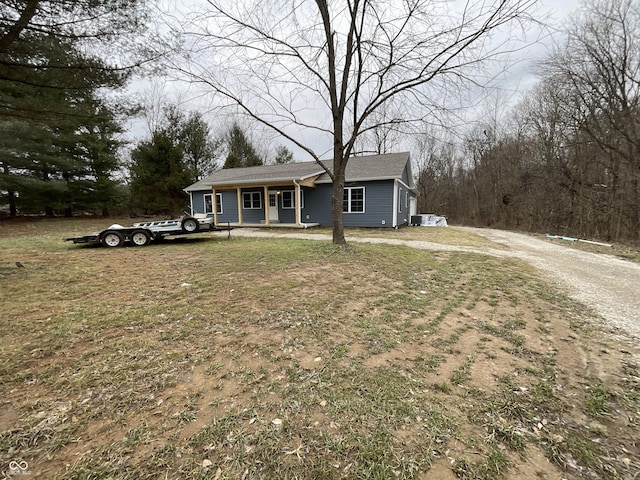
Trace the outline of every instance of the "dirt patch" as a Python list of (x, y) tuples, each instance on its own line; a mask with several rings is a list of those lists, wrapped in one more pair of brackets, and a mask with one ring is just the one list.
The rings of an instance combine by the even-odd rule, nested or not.
[[(73, 249), (63, 255), (41, 256), (37, 269), (2, 281), (0, 299), (6, 307), (2, 337), (22, 339), (0, 345), (2, 383), (7, 389), (0, 408), (2, 462), (25, 459), (32, 478), (287, 478), (631, 478), (640, 465), (638, 414), (640, 385), (636, 348), (597, 328), (588, 309), (564, 296), (518, 259), (455, 251), (430, 252), (372, 243), (341, 251), (328, 244), (290, 239), (208, 241), (138, 249)], [(0, 257), (6, 263), (25, 247), (0, 243)], [(21, 292), (22, 303), (9, 301)]]

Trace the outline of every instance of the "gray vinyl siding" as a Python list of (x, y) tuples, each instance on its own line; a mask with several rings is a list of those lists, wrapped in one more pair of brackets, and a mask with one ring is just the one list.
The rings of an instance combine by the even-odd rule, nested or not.
[(306, 188), (304, 191), (305, 199), (305, 207), (302, 213), (302, 222), (311, 223), (318, 223), (322, 226), (329, 226), (332, 224), (331, 217), (331, 204), (332, 192), (330, 184), (321, 184), (313, 188)]
[(229, 222), (234, 223), (238, 222), (238, 211), (237, 196), (236, 191), (220, 190), (215, 192), (222, 195), (222, 213), (218, 213), (218, 224), (223, 224)]
[[(259, 223), (265, 219), (265, 205), (266, 201), (263, 188), (249, 188), (245, 189), (241, 189), (241, 196), (240, 203), (242, 210), (242, 219), (243, 223)], [(257, 191), (260, 195), (260, 208), (256, 209), (244, 208), (244, 193), (252, 193)]]
[[(365, 187), (365, 204), (364, 213), (343, 213), (344, 226), (351, 227), (393, 227), (393, 211), (394, 181), (384, 181), (349, 183), (345, 187)], [(320, 184), (315, 189), (305, 189), (305, 208), (303, 212), (303, 222), (318, 223), (323, 226), (332, 226), (331, 206), (332, 190), (332, 184)]]
[[(410, 216), (411, 200), (416, 198), (416, 193), (410, 190), (409, 190), (407, 198), (406, 208), (403, 208), (403, 212), (398, 214), (398, 222), (399, 226), (404, 225), (409, 225), (410, 221)], [(410, 163), (407, 163), (403, 171), (402, 181), (406, 185), (414, 187), (414, 182), (411, 174)], [(402, 187), (404, 192), (408, 189), (403, 185)]]
[[(236, 195), (236, 191), (217, 191), (216, 193), (222, 196), (222, 213), (218, 213), (218, 223), (234, 222), (238, 222), (238, 213)], [(192, 199), (192, 205), (193, 213), (205, 213), (204, 195), (212, 194), (212, 190), (204, 190), (202, 191), (194, 191), (190, 192)], [(212, 217), (213, 213), (209, 213), (208, 216)]]
[(204, 195), (211, 193), (211, 190), (205, 190), (203, 191), (196, 191), (190, 192), (191, 197), (192, 211), (193, 214), (200, 213), (205, 213), (204, 199)]
[[(364, 187), (365, 193), (365, 212), (343, 213), (345, 227), (393, 227), (393, 215), (394, 195), (399, 195), (394, 190), (394, 181), (391, 180), (347, 183), (346, 187)], [(318, 223), (323, 226), (332, 226), (331, 206), (332, 184), (318, 184), (315, 188), (303, 187), (304, 206), (301, 210), (301, 223)], [(218, 190), (217, 194), (222, 194), (222, 207), (223, 213), (218, 214), (218, 224), (223, 224), (228, 222), (235, 223), (239, 221), (237, 191), (233, 190)], [(243, 209), (242, 214), (243, 223), (264, 223), (266, 202), (263, 188), (246, 188), (240, 192), (260, 192), (261, 200), (261, 209)], [(212, 190), (190, 191), (194, 213), (204, 213), (204, 195), (212, 193)], [(400, 212), (400, 203), (396, 201), (398, 225), (402, 225), (409, 222), (409, 206), (404, 202), (406, 187), (400, 185), (403, 191), (402, 211)], [(283, 209), (281, 196), (279, 202), (279, 223), (295, 223), (295, 209)]]
[(408, 162), (404, 169), (402, 175), (402, 182), (407, 185), (412, 185), (413, 181), (410, 177), (409, 169), (409, 165)]
[(357, 186), (365, 186), (365, 213), (345, 213), (343, 217), (345, 226), (382, 227), (393, 227), (393, 209), (394, 187), (394, 181), (382, 181), (370, 182), (359, 184), (347, 184), (346, 187)]
[(295, 224), (295, 209), (283, 209), (281, 205), (279, 207), (279, 222), (282, 223), (288, 223)]

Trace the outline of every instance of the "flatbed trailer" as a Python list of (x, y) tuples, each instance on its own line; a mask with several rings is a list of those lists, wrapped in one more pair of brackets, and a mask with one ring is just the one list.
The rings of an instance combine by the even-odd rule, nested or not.
[(118, 224), (114, 224), (103, 230), (85, 235), (65, 238), (65, 241), (71, 241), (75, 244), (97, 244), (113, 248), (122, 246), (126, 243), (136, 246), (145, 246), (154, 241), (159, 241), (168, 236), (185, 235), (210, 231), (229, 230), (229, 228), (218, 228), (214, 226), (212, 218), (197, 218), (189, 216), (168, 220), (159, 220), (135, 223), (128, 228)]

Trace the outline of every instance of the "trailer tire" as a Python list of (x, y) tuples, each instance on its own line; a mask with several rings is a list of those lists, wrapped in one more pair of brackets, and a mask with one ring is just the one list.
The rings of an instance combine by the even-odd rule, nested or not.
[(142, 229), (136, 230), (129, 236), (130, 241), (133, 246), (145, 246), (149, 244), (151, 240), (151, 236), (148, 231)]
[(199, 224), (198, 220), (192, 217), (187, 217), (182, 220), (181, 227), (183, 232), (187, 233), (191, 233), (198, 232), (199, 228)]
[(122, 246), (124, 243), (124, 239), (123, 235), (119, 232), (111, 230), (113, 231), (108, 231), (103, 234), (100, 240), (101, 244), (104, 246), (113, 248)]

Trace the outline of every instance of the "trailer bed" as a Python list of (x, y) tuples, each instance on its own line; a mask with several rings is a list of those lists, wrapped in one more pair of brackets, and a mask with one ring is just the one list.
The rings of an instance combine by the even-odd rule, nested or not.
[(159, 241), (168, 236), (188, 235), (210, 231), (230, 230), (230, 228), (221, 228), (214, 226), (211, 218), (196, 218), (188, 216), (169, 220), (157, 220), (145, 222), (138, 222), (126, 227), (118, 224), (114, 224), (103, 230), (84, 235), (65, 238), (65, 241), (70, 241), (76, 244), (89, 244), (102, 245), (108, 247), (118, 247), (128, 243), (135, 246), (145, 246), (154, 241)]

